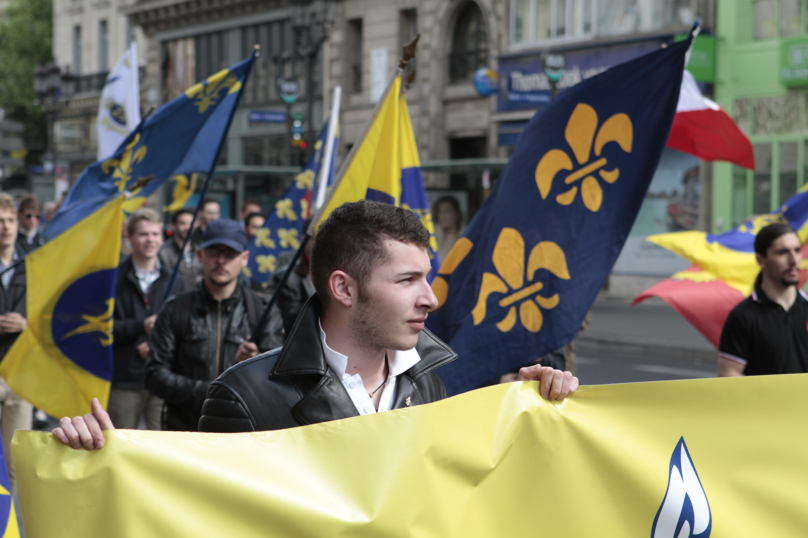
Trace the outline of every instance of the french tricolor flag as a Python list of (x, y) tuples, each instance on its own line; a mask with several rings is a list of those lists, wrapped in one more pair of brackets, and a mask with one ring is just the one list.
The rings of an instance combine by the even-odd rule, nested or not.
[(691, 73), (685, 70), (683, 75), (679, 99), (673, 124), (667, 143), (667, 147), (693, 155), (704, 161), (727, 161), (751, 170), (755, 168), (754, 155), (751, 142), (740, 130), (731, 118), (718, 104), (703, 96)]

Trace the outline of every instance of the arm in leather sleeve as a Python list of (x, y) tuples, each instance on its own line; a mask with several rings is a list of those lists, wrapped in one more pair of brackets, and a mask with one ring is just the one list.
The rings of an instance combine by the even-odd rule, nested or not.
[(282, 346), (285, 341), (283, 319), (277, 306), (273, 306), (268, 320), (265, 324), (258, 343), (259, 352), (264, 352), (272, 350)]
[(202, 413), (198, 425), (198, 431), (216, 433), (233, 433), (255, 431), (255, 423), (241, 400), (226, 384), (214, 381), (208, 389), (206, 398), (202, 408)]
[(171, 324), (173, 309), (175, 305), (174, 301), (168, 301), (159, 313), (149, 340), (149, 357), (146, 365), (145, 382), (147, 390), (171, 404), (191, 404), (204, 401), (208, 384), (202, 381), (193, 379), (173, 372), (176, 360), (176, 340)]

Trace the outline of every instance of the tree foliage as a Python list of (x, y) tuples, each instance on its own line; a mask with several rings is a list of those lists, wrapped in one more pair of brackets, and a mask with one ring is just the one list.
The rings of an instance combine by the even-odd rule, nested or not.
[(4, 17), (0, 21), (0, 105), (6, 112), (6, 117), (24, 124), (25, 128), (24, 136), (27, 148), (44, 148), (47, 144), (47, 118), (44, 111), (37, 103), (37, 98), (34, 90), (33, 73), (36, 66), (48, 64), (53, 57), (52, 49), (53, 31), (52, 0), (16, 0), (7, 7)]

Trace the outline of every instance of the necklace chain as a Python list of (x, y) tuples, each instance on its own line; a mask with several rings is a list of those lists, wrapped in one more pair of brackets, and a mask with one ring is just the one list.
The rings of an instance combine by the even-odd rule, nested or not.
[[(386, 385), (388, 378), (388, 376), (386, 375), (383, 382), (375, 389), (371, 392), (368, 393), (371, 399), (372, 399), (377, 392), (384, 386)], [(385, 353), (385, 372), (387, 372), (389, 368), (388, 367), (387, 357)]]

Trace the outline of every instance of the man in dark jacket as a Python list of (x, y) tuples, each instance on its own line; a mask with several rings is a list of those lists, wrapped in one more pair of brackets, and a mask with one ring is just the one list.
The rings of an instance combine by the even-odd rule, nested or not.
[(236, 221), (221, 218), (208, 224), (197, 253), (205, 275), (202, 285), (196, 290), (187, 292), (166, 303), (157, 317), (149, 342), (149, 360), (146, 366), (146, 385), (152, 393), (166, 401), (166, 410), (163, 427), (170, 430), (196, 431), (201, 409), (209, 383), (231, 366), (282, 344), (282, 328), (279, 316), (271, 316), (271, 323), (265, 324), (258, 343), (249, 340), (264, 308), (263, 300), (253, 292), (237, 284), (237, 277), (248, 261), (247, 241), (243, 229)]
[[(342, 205), (319, 227), (312, 253), (311, 267), (316, 293), (304, 307), (283, 348), (269, 352), (231, 367), (210, 385), (199, 422), (199, 431), (234, 432), (282, 429), (429, 403), (445, 398), (447, 392), (434, 370), (454, 360), (457, 354), (423, 327), (428, 313), (438, 302), (426, 279), (431, 267), (428, 252), (429, 233), (415, 214), (407, 210), (376, 202), (363, 201)], [(112, 427), (100, 406), (95, 402), (92, 416), (62, 419), (54, 434), (64, 443), (89, 449), (103, 447), (103, 430)], [(574, 393), (579, 381), (570, 373), (535, 365), (521, 369), (518, 380), (539, 379), (541, 396), (557, 401)]]
[(42, 205), (40, 200), (35, 194), (27, 194), (20, 199), (18, 211), (18, 227), (17, 244), (23, 251), (28, 252), (33, 251), (46, 242), (40, 230), (40, 221), (42, 213)]
[[(164, 300), (171, 275), (172, 267), (161, 265), (158, 255), (162, 242), (163, 232), (162, 220), (157, 212), (148, 208), (141, 208), (132, 213), (127, 222), (127, 232), (132, 248), (132, 253), (119, 267), (116, 285), (113, 333), (113, 373), (108, 408), (111, 419), (119, 428), (136, 429), (140, 420), (144, 416), (147, 429), (160, 430), (163, 401), (147, 391), (145, 385), (145, 366), (149, 350), (148, 338)], [(176, 278), (169, 295), (175, 295), (185, 290), (181, 280)]]
[[(22, 246), (16, 243), (18, 230), (17, 211), (13, 200), (7, 193), (0, 193), (0, 271), (5, 271), (0, 277), (0, 358), (4, 358), (21, 332), (27, 327), (26, 292), (26, 284), (25, 263), (13, 266), (25, 257), (26, 251)], [(11, 390), (5, 380), (0, 376), (0, 428), (12, 493), (16, 493), (16, 477), (11, 455), (10, 445), (15, 429), (31, 430), (33, 406)]]

